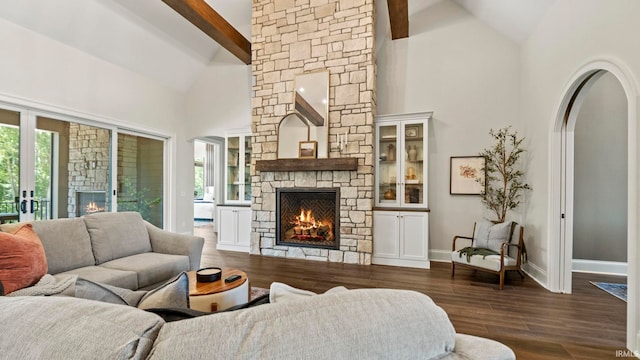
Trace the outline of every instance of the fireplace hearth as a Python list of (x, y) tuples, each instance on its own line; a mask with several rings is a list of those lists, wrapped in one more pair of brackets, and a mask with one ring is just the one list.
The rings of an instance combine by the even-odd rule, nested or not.
[(339, 188), (282, 188), (276, 190), (276, 245), (325, 248), (332, 249), (338, 249), (340, 244), (339, 237), (340, 233), (339, 222)]

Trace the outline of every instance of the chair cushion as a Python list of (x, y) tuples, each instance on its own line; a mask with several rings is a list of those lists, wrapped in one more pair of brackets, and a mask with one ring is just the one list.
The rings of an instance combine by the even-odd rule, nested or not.
[(190, 266), (189, 257), (185, 255), (177, 255), (149, 252), (116, 259), (99, 265), (106, 268), (127, 271), (132, 271), (137, 273), (137, 282), (140, 289), (166, 280), (175, 276), (183, 271), (189, 271)]
[(142, 218), (140, 214), (136, 212), (103, 212), (83, 216), (88, 231), (90, 236), (93, 252), (97, 266), (108, 261), (132, 255), (152, 251), (149, 236)]
[[(482, 255), (471, 255), (468, 262), (465, 254), (460, 255), (460, 251), (452, 252), (451, 259), (453, 262), (463, 264), (470, 265), (486, 269), (492, 270), (496, 272), (500, 270), (500, 255), (490, 255), (486, 256)], [(505, 266), (513, 266), (517, 264), (516, 259), (511, 257), (505, 256), (504, 261)]]
[(43, 245), (47, 258), (49, 274), (55, 274), (60, 273), (68, 270), (82, 267), (95, 265), (95, 261), (92, 250), (89, 234), (82, 218), (70, 218), (68, 219), (62, 219), (35, 221), (32, 224), (34, 230), (38, 235)]
[(512, 222), (504, 222), (495, 224), (489, 221), (484, 220), (477, 222), (472, 246), (480, 248), (487, 248), (499, 252), (502, 243), (509, 242), (511, 238)]
[(30, 286), (34, 284), (47, 273), (47, 261), (42, 243), (32, 228), (32, 224), (24, 224), (13, 234), (0, 232), (0, 280), (3, 284), (5, 293), (8, 294), (14, 291)]

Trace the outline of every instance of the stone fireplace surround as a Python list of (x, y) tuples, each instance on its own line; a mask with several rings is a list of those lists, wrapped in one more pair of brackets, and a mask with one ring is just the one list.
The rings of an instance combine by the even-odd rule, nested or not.
[[(374, 38), (375, 8), (373, 0), (254, 0), (252, 12), (252, 75), (253, 79), (252, 114), (252, 213), (251, 254), (359, 264), (371, 265), (373, 224), (374, 178), (373, 172), (374, 158), (375, 68)], [(295, 110), (293, 100), (295, 76), (319, 70), (329, 70), (329, 130), (328, 159), (289, 159), (309, 166), (285, 168), (276, 163), (274, 168), (265, 165), (277, 160), (278, 125), (282, 118)], [(338, 249), (324, 249), (277, 245), (275, 240), (276, 226), (276, 189), (298, 187), (325, 188), (340, 188), (339, 210), (340, 230), (340, 245)], [(338, 147), (338, 134), (348, 133), (348, 147)], [(345, 162), (354, 162), (346, 168), (339, 165)]]

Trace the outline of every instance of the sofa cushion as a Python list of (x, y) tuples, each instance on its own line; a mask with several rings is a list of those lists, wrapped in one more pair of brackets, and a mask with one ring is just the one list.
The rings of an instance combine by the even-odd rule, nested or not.
[(164, 322), (159, 316), (130, 307), (67, 297), (0, 297), (0, 346), (3, 358), (10, 359), (44, 358), (51, 359), (145, 359), (149, 352)]
[(47, 258), (49, 273), (54, 274), (60, 273), (68, 270), (86, 266), (95, 265), (94, 257), (92, 252), (90, 238), (83, 220), (80, 218), (72, 218), (68, 219), (62, 219), (35, 221), (32, 224), (34, 230), (38, 235), (42, 242), (45, 252)]
[(152, 251), (151, 246), (150, 239), (142, 218), (140, 214), (136, 212), (103, 212), (83, 216), (89, 234), (93, 252), (97, 265), (101, 264), (114, 259), (132, 255)]
[(12, 292), (32, 285), (38, 282), (47, 272), (47, 260), (45, 256), (45, 252), (41, 242), (37, 235), (33, 230), (31, 224), (24, 224), (12, 234), (0, 232), (0, 280), (3, 284), (5, 293), (8, 294)]
[(214, 356), (221, 359), (344, 359), (349, 358), (372, 359), (394, 358), (401, 359), (429, 359), (444, 356), (455, 349), (455, 331), (445, 312), (427, 296), (413, 291), (381, 289), (360, 289), (307, 297), (307, 301), (295, 301), (258, 306), (250, 309), (221, 313), (168, 323), (164, 325), (154, 345), (150, 359), (174, 359), (185, 358), (187, 353), (189, 359), (210, 359)]
[(110, 285), (133, 290), (137, 290), (139, 288), (137, 279), (139, 278), (134, 271), (129, 271), (113, 269), (97, 266), (87, 266), (56, 274), (60, 276), (71, 275), (77, 275), (80, 277), (96, 282)]
[(176, 255), (148, 252), (124, 257), (103, 263), (99, 266), (106, 268), (127, 271), (132, 271), (136, 273), (138, 278), (137, 282), (139, 288), (143, 288), (164, 281), (173, 277), (183, 271), (189, 271), (189, 257), (184, 255)]
[(478, 248), (485, 248), (500, 252), (500, 250), (502, 243), (509, 242), (511, 238), (512, 230), (512, 221), (495, 224), (489, 221), (484, 220), (477, 222), (472, 246)]

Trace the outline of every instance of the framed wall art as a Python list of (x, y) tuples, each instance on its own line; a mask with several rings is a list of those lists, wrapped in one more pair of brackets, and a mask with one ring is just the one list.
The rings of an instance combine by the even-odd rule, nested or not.
[(418, 128), (418, 126), (407, 126), (405, 132), (405, 136), (408, 138), (418, 137), (419, 133)]
[(314, 158), (314, 160), (317, 156), (317, 141), (300, 141), (299, 144), (299, 158), (303, 159), (304, 158)]
[(482, 195), (485, 191), (485, 171), (484, 169), (486, 161), (485, 157), (481, 156), (462, 156), (458, 157), (450, 157), (450, 194), (455, 195)]

